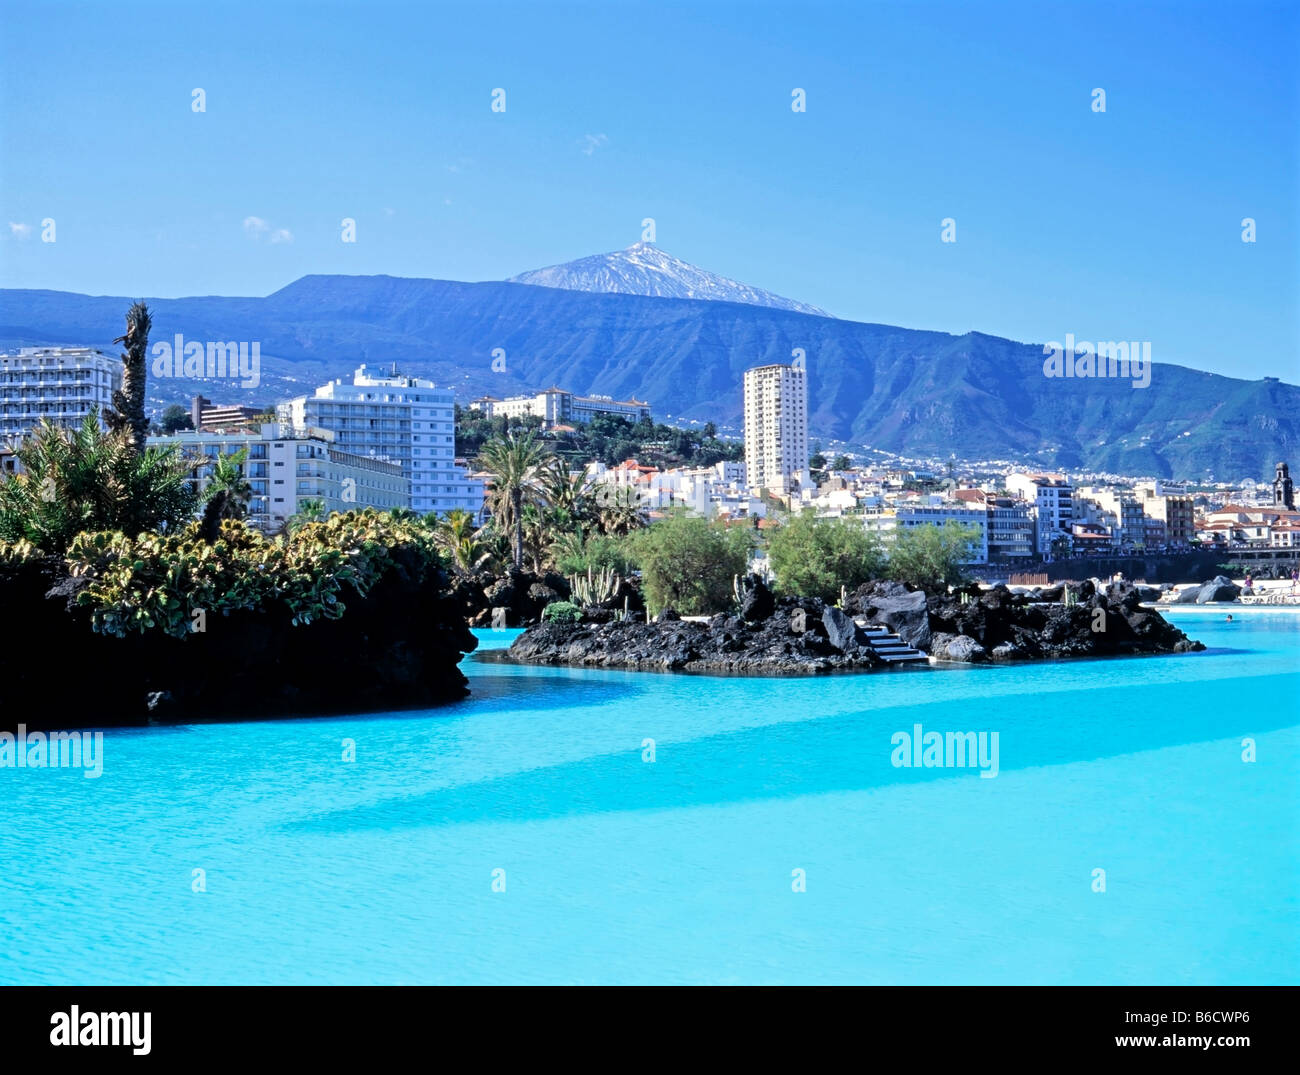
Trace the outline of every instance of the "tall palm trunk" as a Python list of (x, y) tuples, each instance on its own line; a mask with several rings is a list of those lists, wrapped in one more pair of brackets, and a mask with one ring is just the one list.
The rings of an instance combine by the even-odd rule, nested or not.
[(113, 391), (113, 409), (104, 416), (109, 427), (113, 432), (127, 432), (136, 454), (144, 454), (148, 429), (148, 420), (145, 413), (145, 404), (147, 369), (146, 358), (151, 322), (151, 316), (144, 301), (138, 301), (130, 307), (126, 316), (127, 327), (125, 335), (114, 340), (114, 344), (126, 344), (126, 350), (121, 356), (123, 367), (122, 389)]
[(523, 501), (523, 489), (517, 485), (512, 491), (512, 502), (515, 527), (513, 557), (514, 565), (517, 570), (522, 568), (523, 556), (523, 521), (522, 517)]

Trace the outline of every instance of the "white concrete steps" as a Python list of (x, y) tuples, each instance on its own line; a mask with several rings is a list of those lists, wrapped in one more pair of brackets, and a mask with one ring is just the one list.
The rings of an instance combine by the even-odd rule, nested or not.
[(890, 631), (885, 627), (854, 620), (866, 635), (867, 643), (881, 660), (889, 664), (919, 662), (928, 664), (929, 658), (925, 653), (906, 644), (897, 634)]

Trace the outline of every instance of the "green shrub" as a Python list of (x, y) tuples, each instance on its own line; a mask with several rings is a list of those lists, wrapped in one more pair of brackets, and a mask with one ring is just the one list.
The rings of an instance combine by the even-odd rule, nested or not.
[(568, 601), (557, 601), (549, 604), (542, 611), (541, 618), (544, 623), (575, 624), (582, 620), (582, 611), (580, 607)]
[(809, 513), (789, 518), (781, 527), (769, 532), (768, 557), (775, 575), (777, 592), (782, 595), (818, 597), (830, 603), (838, 600), (842, 588), (852, 591), (862, 584), (882, 576), (885, 564), (884, 551), (877, 537), (863, 528), (861, 520), (837, 518), (817, 519)]
[(579, 532), (571, 532), (564, 535), (551, 547), (557, 569), (566, 576), (584, 575), (589, 571), (598, 572), (609, 570), (623, 577), (630, 575), (634, 565), (629, 554), (628, 539), (601, 534), (583, 534)]
[(129, 631), (159, 629), (177, 638), (187, 638), (201, 609), (204, 619), (241, 610), (268, 610), (279, 604), (290, 611), (294, 626), (342, 616), (346, 608), (343, 598), (351, 592), (364, 596), (373, 584), (395, 566), (394, 552), (411, 551), (418, 582), (442, 564), (431, 533), (418, 519), (411, 520), (369, 510), (332, 515), (326, 522), (308, 523), (286, 537), (267, 538), (240, 520), (222, 520), (216, 542), (200, 541), (197, 522), (174, 535), (143, 534), (133, 539), (119, 532), (83, 533), (74, 539), (66, 557), (70, 572), (91, 581), (77, 596), (77, 603), (91, 608), (94, 631), (122, 637)]
[(950, 519), (941, 527), (931, 524), (899, 529), (889, 550), (888, 571), (890, 577), (916, 587), (958, 585), (966, 581), (965, 561), (971, 559), (973, 543), (979, 539), (979, 528), (964, 525)]
[(642, 584), (647, 603), (654, 613), (669, 607), (690, 616), (730, 610), (734, 602), (734, 579), (747, 571), (753, 531), (748, 528), (727, 527), (696, 516), (674, 513), (630, 538), (630, 549), (642, 572)]

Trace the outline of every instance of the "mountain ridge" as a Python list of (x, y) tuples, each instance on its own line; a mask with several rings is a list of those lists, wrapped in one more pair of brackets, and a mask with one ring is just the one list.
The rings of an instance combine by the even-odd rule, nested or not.
[[(750, 365), (790, 361), (794, 348), (805, 350), (810, 377), (810, 434), (916, 457), (1003, 459), (1040, 467), (1229, 481), (1267, 477), (1277, 459), (1296, 458), (1300, 435), (1300, 388), (1277, 380), (1246, 381), (1164, 363), (1154, 365), (1151, 388), (1135, 389), (1125, 380), (1052, 380), (1042, 376), (1043, 347), (972, 331), (961, 335), (837, 319), (745, 303), (577, 291), (510, 282), (471, 283), (406, 277), (307, 275), (264, 298), (208, 297), (152, 300), (155, 340), (180, 332), (194, 340), (260, 340), (265, 384), (259, 402), (350, 374), (360, 362), (392, 363), (455, 389), (462, 402), (481, 394), (501, 396), (557, 384), (574, 391), (648, 399), (657, 418), (740, 424), (742, 374)], [(0, 347), (58, 344), (97, 346), (110, 352), (132, 298), (0, 289)], [(249, 394), (207, 382), (160, 384), (151, 380), (151, 395), (172, 390), (177, 401), (196, 391), (233, 401)], [(504, 351), (505, 372), (493, 372), (493, 351)]]

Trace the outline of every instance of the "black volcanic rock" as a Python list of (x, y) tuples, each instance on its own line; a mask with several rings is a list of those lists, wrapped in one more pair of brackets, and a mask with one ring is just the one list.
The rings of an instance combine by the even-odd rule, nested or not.
[(1225, 576), (1221, 575), (1203, 585), (1197, 599), (1198, 605), (1213, 602), (1227, 602), (1236, 601), (1242, 589)]
[(1212, 602), (1236, 602), (1242, 590), (1228, 578), (1221, 575), (1198, 586), (1191, 586), (1179, 592), (1174, 599), (1174, 604), (1204, 604)]
[(909, 591), (902, 583), (864, 583), (849, 599), (847, 606), (851, 612), (862, 617), (869, 623), (884, 626), (895, 633), (908, 645), (927, 652), (932, 644), (926, 594), (921, 591)]
[[(512, 568), (499, 577), (487, 572), (453, 574), (448, 593), (472, 627), (491, 627), (493, 620), (493, 609), (506, 609), (506, 627), (528, 626), (539, 622), (542, 610), (550, 603), (570, 598), (570, 588), (566, 578), (554, 572), (539, 574)], [(621, 597), (617, 607), (622, 607)]]
[[(1089, 582), (1045, 589), (1041, 595), (1056, 594), (1057, 602), (1035, 600), (1033, 594), (1015, 594), (1002, 585), (983, 592), (967, 591), (964, 602), (961, 593), (930, 596), (927, 600), (931, 630), (935, 633), (930, 653), (939, 658), (941, 645), (946, 654), (958, 636), (967, 636), (995, 659), (1023, 659), (1189, 652), (1205, 649), (1202, 643), (1191, 640), (1156, 612), (1142, 604), (1142, 592), (1130, 583), (1113, 584), (1102, 594)], [(963, 643), (957, 649), (968, 654), (957, 658), (981, 657)], [(1063, 603), (1067, 593), (1073, 603)]]
[(940, 660), (967, 663), (975, 663), (985, 660), (987, 656), (986, 648), (973, 638), (965, 634), (953, 635), (941, 632), (932, 635), (931, 655)]
[(827, 634), (827, 639), (832, 647), (842, 653), (848, 654), (855, 653), (859, 646), (858, 639), (858, 630), (853, 620), (841, 609), (833, 607), (826, 607), (823, 612), (822, 622)]
[[(91, 610), (71, 603), (85, 580), (69, 578), (61, 560), (52, 558), (0, 564), (0, 607), (23, 623), (23, 630), (10, 632), (0, 650), (0, 727), (12, 728), (19, 720), (34, 728), (113, 726), (160, 720), (233, 719), (420, 707), (462, 699), (468, 692), (468, 682), (458, 666), (461, 657), (477, 648), (447, 577), (439, 571), (420, 574), (406, 550), (396, 549), (393, 566), (364, 595), (346, 594), (344, 616), (293, 626), (287, 605), (208, 617), (205, 631), (178, 640), (156, 629), (119, 638), (93, 632)], [(52, 676), (62, 659), (73, 663), (75, 675)]]
[(845, 611), (814, 598), (781, 598), (768, 618), (751, 624), (735, 614), (719, 614), (702, 623), (663, 614), (655, 624), (633, 621), (541, 625), (528, 629), (501, 658), (518, 662), (652, 670), (789, 674), (878, 669), (884, 664), (866, 644), (856, 618), (887, 623), (887, 616), (909, 631), (908, 643), (947, 663), (1192, 652), (1205, 648), (1143, 604), (1144, 590), (1129, 583), (1111, 584), (1104, 593), (1086, 582), (1053, 588), (1059, 601), (1047, 603), (1000, 585), (986, 591), (974, 586), (948, 594), (913, 592), (897, 583), (868, 584), (851, 595)]
[[(818, 599), (784, 599), (778, 602), (771, 617), (756, 623), (747, 623), (736, 615), (717, 615), (705, 622), (674, 619), (647, 623), (630, 620), (601, 624), (541, 624), (520, 635), (502, 658), (517, 662), (664, 671), (672, 670), (721, 673), (806, 674), (880, 668), (883, 662), (844, 631), (843, 622), (852, 628), (852, 621), (837, 609), (829, 609)], [(848, 650), (838, 649), (827, 630), (826, 613), (835, 626), (836, 637)], [(792, 628), (795, 620), (802, 620), (805, 628), (799, 633)]]
[(739, 608), (741, 617), (748, 622), (759, 622), (771, 616), (776, 606), (775, 597), (760, 577), (754, 574), (750, 574), (741, 580)]

